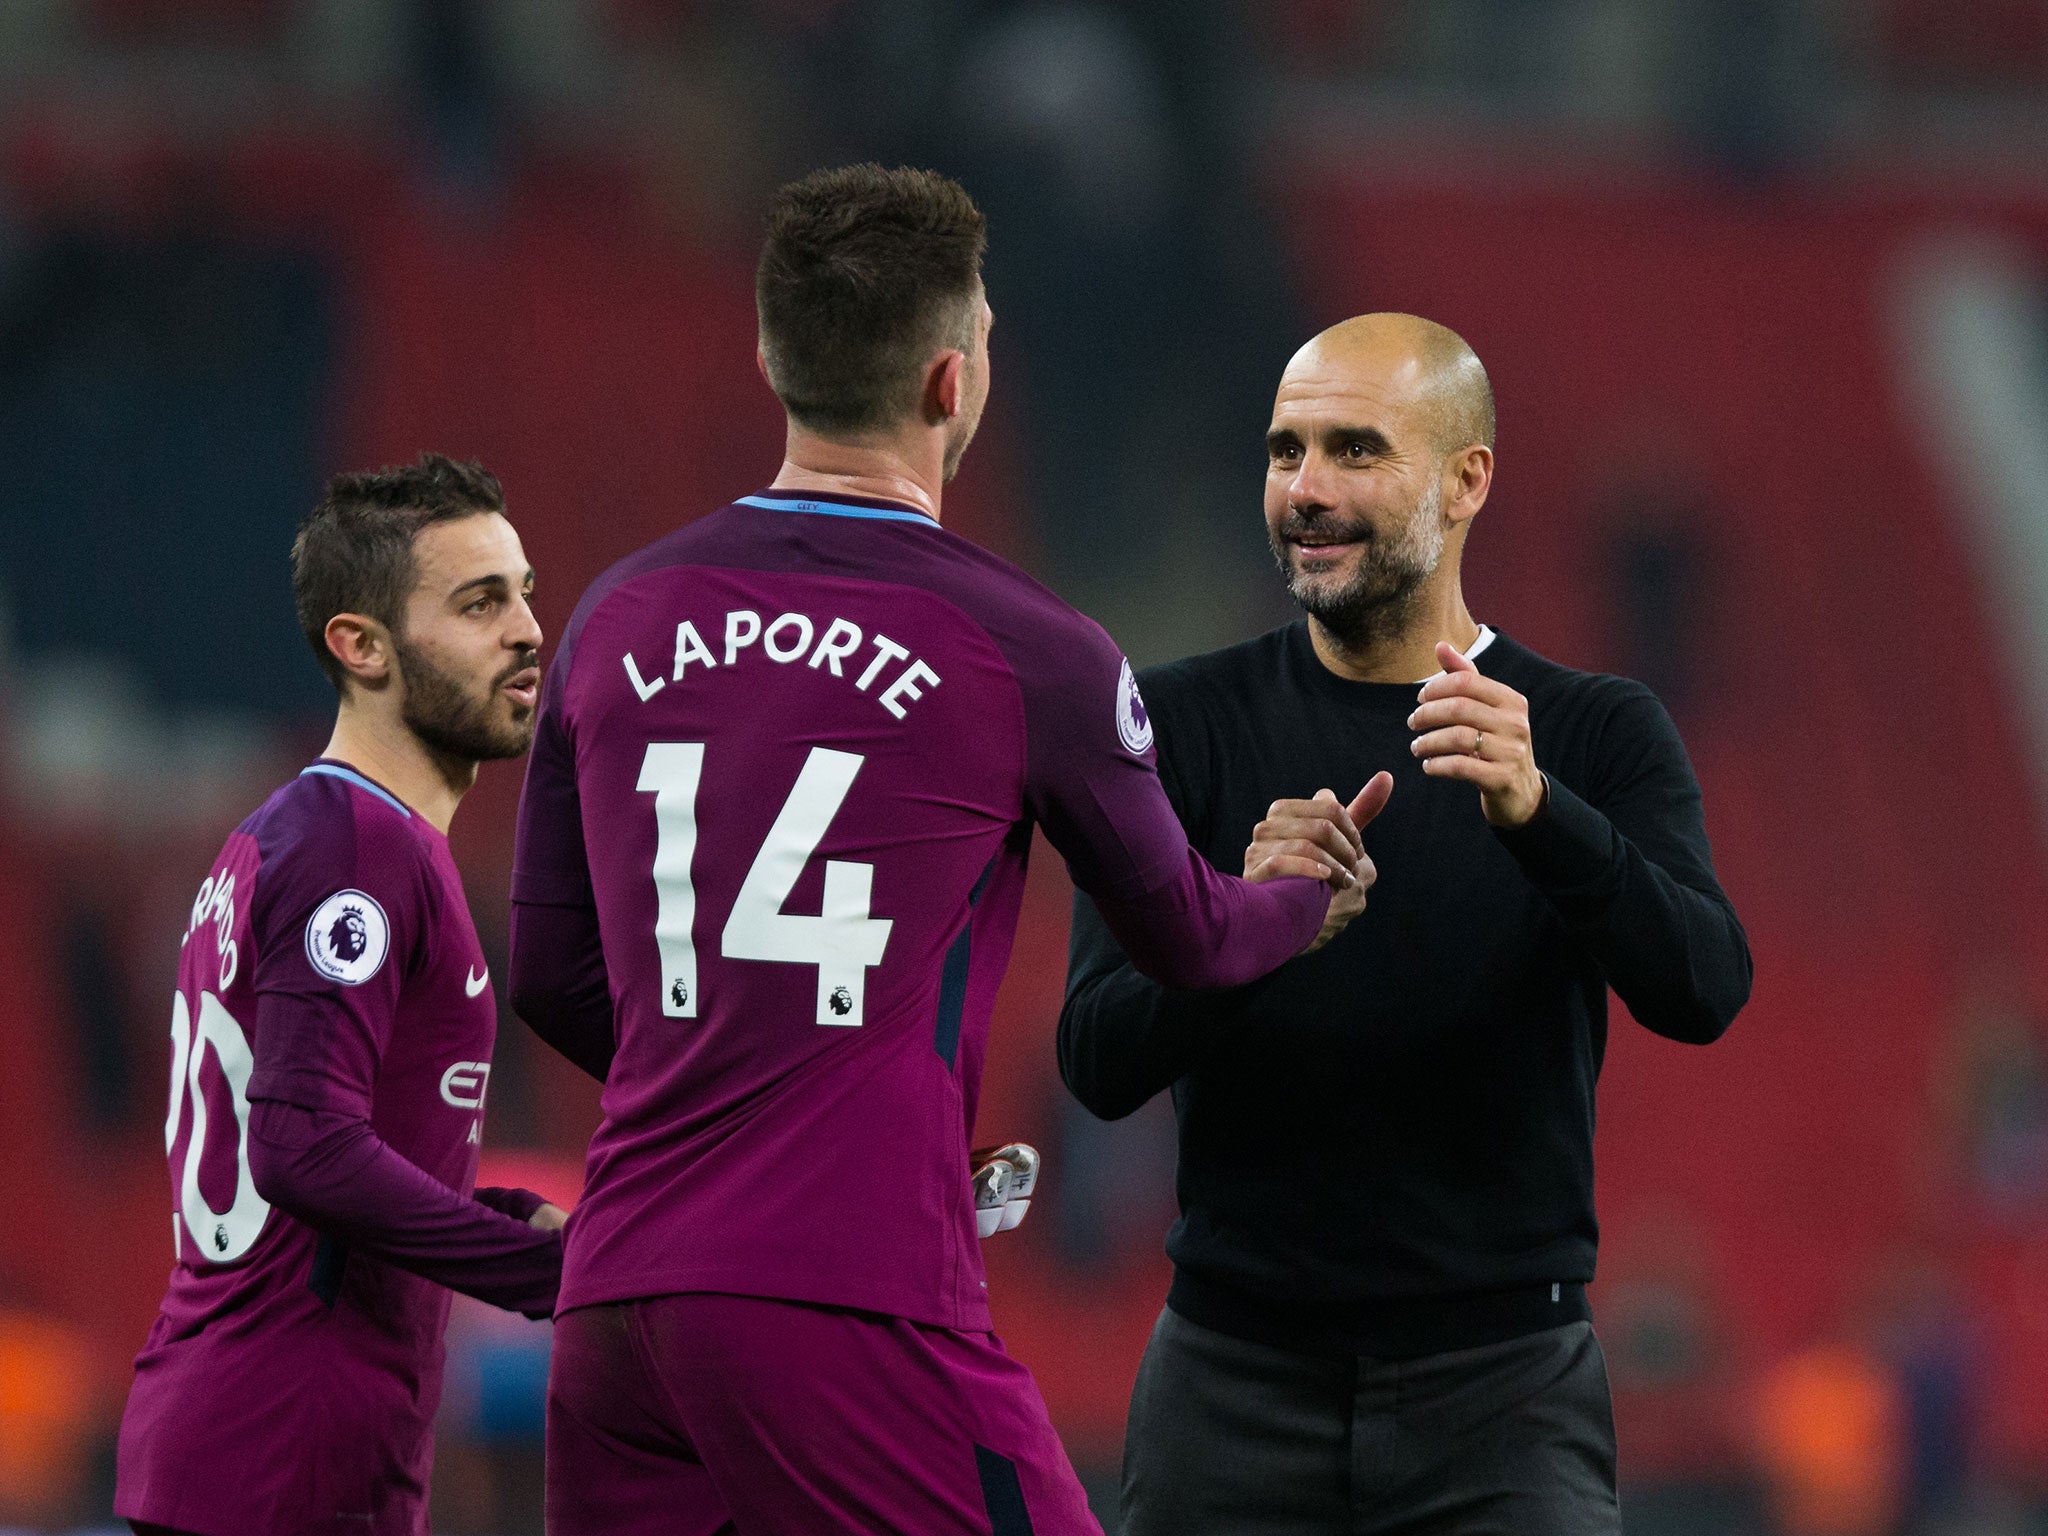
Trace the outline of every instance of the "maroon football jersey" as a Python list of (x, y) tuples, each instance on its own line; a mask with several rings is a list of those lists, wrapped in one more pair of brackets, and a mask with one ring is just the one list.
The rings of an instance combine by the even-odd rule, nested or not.
[[(172, 1020), (172, 1082), (166, 1128), (176, 1269), (141, 1355), (121, 1431), (116, 1509), (121, 1515), (205, 1534), (300, 1530), (339, 1518), (368, 1533), (423, 1531), (433, 1415), (439, 1397), (449, 1290), (343, 1244), (266, 1203), (250, 1174), (251, 1101), (267, 1099), (362, 1116), (390, 1149), (454, 1192), (473, 1189), (496, 1013), (485, 962), (446, 837), (380, 787), (342, 764), (320, 762), (280, 789), (231, 835), (195, 899), (182, 945)], [(479, 1227), (505, 1221), (477, 1207)]]
[(654, 544), (601, 577), (576, 609), (550, 672), (521, 807), (514, 894), (519, 903), (594, 908), (617, 1037), (581, 1201), (568, 1228), (561, 1307), (698, 1290), (858, 1307), (953, 1329), (987, 1329), (988, 1311), (966, 1168), (988, 1020), (1013, 937), (1033, 825), (1043, 829), (1082, 887), (1114, 903), (1189, 887), (1188, 937), (1254, 951), (1247, 977), (1277, 964), (1315, 935), (1327, 893), (1308, 880), (1254, 887), (1218, 876), (1192, 855), (1156, 777), (1149, 726), (1127, 663), (1103, 631), (1010, 565), (898, 503), (767, 492), (748, 497)]

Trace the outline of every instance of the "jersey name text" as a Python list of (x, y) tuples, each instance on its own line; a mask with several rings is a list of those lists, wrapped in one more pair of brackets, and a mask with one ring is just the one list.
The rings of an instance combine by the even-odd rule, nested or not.
[[(928, 663), (882, 633), (865, 634), (859, 625), (836, 615), (821, 627), (807, 614), (789, 611), (767, 621), (754, 609), (734, 609), (724, 614), (721, 658), (692, 619), (684, 619), (677, 625), (671, 671), (647, 677), (630, 651), (621, 658), (627, 678), (641, 701), (646, 702), (668, 685), (762, 658), (781, 665), (804, 664), (808, 669), (826, 671), (863, 693), (871, 693), (879, 705), (899, 721), (906, 717), (907, 707), (941, 682)], [(905, 663), (878, 692), (874, 688), (883, 673), (896, 663)]]

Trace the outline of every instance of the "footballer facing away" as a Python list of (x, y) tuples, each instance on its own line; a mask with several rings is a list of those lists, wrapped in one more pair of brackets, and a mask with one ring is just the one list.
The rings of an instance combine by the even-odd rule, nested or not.
[(519, 756), (533, 736), (541, 636), (528, 605), (532, 576), (493, 476), (432, 454), (413, 467), (338, 477), (302, 526), (292, 553), (300, 622), (341, 701), (328, 750), (232, 832), (195, 899), (181, 952), (172, 1020), (172, 1078), (166, 1131), (177, 1264), (142, 1353), (120, 1430), (115, 1510), (141, 1532), (222, 1536), (347, 1531), (372, 1536), (422, 1536), (450, 1288), (538, 1318), (552, 1312), (560, 1274), (562, 1213), (524, 1190), (473, 1190), (495, 1027), (493, 990), (445, 834), (480, 760)]
[(989, 384), (982, 217), (960, 186), (933, 174), (866, 166), (819, 173), (778, 193), (757, 278), (762, 368), (788, 414), (787, 458), (774, 484), (675, 532), (609, 570), (580, 601), (551, 670), (520, 810), (511, 969), (514, 1006), (540, 1034), (606, 1081), (582, 1199), (569, 1224), (547, 1411), (547, 1519), (554, 1536), (868, 1531), (1055, 1536), (1098, 1531), (1031, 1379), (994, 1338), (965, 1169), (991, 1006), (1014, 933), (1032, 827), (1040, 827), (1149, 973), (1181, 987), (1243, 984), (1278, 966), (1363, 905), (1364, 867), (1310, 842), (1265, 864), (1266, 884), (1221, 876), (1191, 850), (1157, 780), (1148, 723), (1126, 662), (1104, 632), (1015, 569), (939, 525), (941, 490), (972, 436)]

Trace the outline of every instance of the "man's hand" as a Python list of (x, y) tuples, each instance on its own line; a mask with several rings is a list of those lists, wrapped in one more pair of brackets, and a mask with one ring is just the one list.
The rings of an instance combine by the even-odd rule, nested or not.
[(1330, 941), (1364, 910), (1369, 889), (1376, 879), (1376, 868), (1363, 849), (1362, 830), (1384, 807), (1392, 792), (1392, 775), (1384, 771), (1374, 776), (1347, 807), (1326, 787), (1309, 800), (1275, 800), (1245, 851), (1244, 877), (1254, 883), (1295, 875), (1324, 880), (1334, 891), (1322, 929), (1303, 953), (1312, 953)]
[(1508, 829), (1525, 825), (1543, 807), (1548, 795), (1548, 782), (1535, 765), (1527, 699), (1506, 685), (1479, 672), (1473, 663), (1449, 644), (1439, 642), (1435, 653), (1445, 672), (1422, 686), (1419, 706), (1408, 719), (1409, 727), (1419, 733), (1411, 747), (1431, 776), (1469, 781), (1480, 788), (1483, 813), (1490, 824)]
[(528, 1219), (528, 1225), (541, 1231), (559, 1231), (564, 1227), (567, 1219), (567, 1213), (559, 1207), (551, 1203), (543, 1202)]

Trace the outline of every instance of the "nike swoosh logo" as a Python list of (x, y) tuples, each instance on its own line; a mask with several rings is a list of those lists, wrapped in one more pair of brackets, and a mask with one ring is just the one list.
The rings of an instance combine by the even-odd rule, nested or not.
[(487, 966), (480, 974), (471, 973), (466, 979), (466, 985), (467, 995), (472, 998), (477, 997), (483, 990), (490, 980)]

